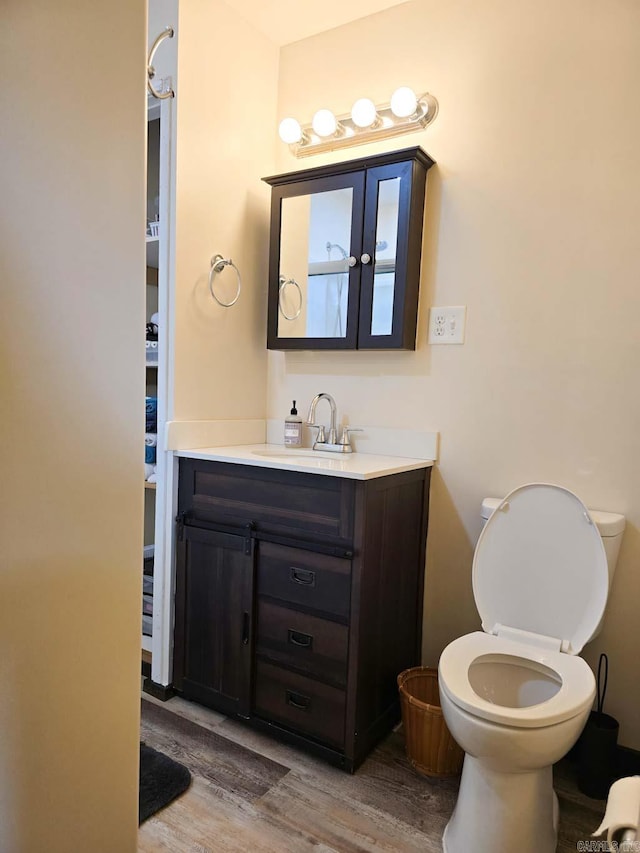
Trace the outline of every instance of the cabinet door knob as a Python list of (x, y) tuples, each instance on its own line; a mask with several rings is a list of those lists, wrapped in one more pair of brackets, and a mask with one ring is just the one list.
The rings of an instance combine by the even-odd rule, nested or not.
[(348, 266), (352, 267), (356, 266), (357, 262), (357, 258), (354, 256), (349, 256), (347, 260)]
[(363, 253), (360, 259), (362, 264), (365, 265), (370, 263), (371, 261), (371, 256), (367, 253)]

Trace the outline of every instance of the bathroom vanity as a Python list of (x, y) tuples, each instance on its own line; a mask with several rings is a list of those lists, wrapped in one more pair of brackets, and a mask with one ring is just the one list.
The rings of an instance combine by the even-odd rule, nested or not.
[(179, 477), (173, 687), (185, 697), (240, 718), (310, 750), (352, 772), (376, 742), (400, 719), (396, 675), (420, 661), (430, 461), (353, 454), (347, 459), (326, 459), (334, 454), (263, 447), (181, 451)]

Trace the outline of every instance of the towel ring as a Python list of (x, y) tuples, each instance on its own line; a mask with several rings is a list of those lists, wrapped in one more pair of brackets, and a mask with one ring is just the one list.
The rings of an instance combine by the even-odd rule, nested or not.
[[(302, 311), (303, 301), (302, 291), (297, 281), (293, 278), (285, 278), (285, 276), (280, 276), (279, 280), (278, 303), (279, 309), (283, 317), (287, 320), (292, 321), (297, 319), (300, 315)], [(288, 284), (294, 285), (298, 292), (300, 303), (297, 312), (292, 315), (288, 315), (283, 308), (282, 303), (282, 296)]]
[(149, 54), (147, 66), (147, 73), (148, 77), (147, 84), (148, 89), (152, 96), (161, 100), (175, 97), (174, 92), (171, 88), (166, 93), (158, 92), (153, 86), (151, 81), (155, 76), (155, 70), (152, 64), (154, 55), (162, 41), (167, 38), (173, 38), (174, 32), (172, 27), (168, 26), (155, 40)]
[[(209, 274), (209, 289), (214, 300), (222, 307), (232, 307), (237, 301), (241, 292), (241, 277), (238, 269), (231, 259), (225, 259), (221, 254), (215, 254), (211, 261), (211, 266)], [(223, 270), (226, 266), (230, 266), (235, 270), (237, 278), (237, 291), (235, 297), (229, 302), (224, 302), (216, 296), (213, 286), (213, 282), (214, 276)]]

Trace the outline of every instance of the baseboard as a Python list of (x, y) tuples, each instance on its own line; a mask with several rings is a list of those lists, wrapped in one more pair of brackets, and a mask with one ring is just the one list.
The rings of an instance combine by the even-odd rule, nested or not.
[(142, 689), (146, 693), (161, 701), (167, 701), (177, 693), (171, 685), (163, 685), (153, 681), (150, 676), (146, 676), (143, 682)]

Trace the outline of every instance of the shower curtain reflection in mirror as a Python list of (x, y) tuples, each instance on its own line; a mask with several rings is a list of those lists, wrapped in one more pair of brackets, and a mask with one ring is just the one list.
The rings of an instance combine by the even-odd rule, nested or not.
[(307, 335), (311, 337), (344, 337), (346, 333), (346, 322), (348, 287), (348, 273), (347, 252), (340, 244), (327, 241), (326, 246), (328, 268), (333, 271), (310, 276), (309, 299), (309, 311), (307, 319)]

